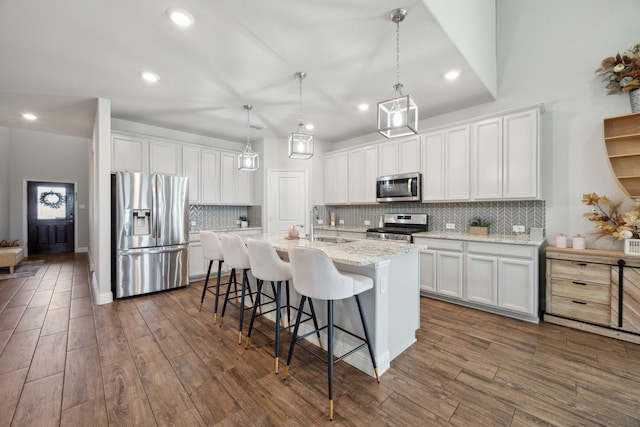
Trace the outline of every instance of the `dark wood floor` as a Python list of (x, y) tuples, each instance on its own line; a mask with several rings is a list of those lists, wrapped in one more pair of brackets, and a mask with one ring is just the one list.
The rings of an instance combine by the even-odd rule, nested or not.
[[(345, 363), (336, 366), (334, 422), (326, 420), (326, 382), (323, 364), (302, 351), (297, 352), (287, 381), (272, 373), (271, 332), (263, 323), (248, 350), (238, 344), (235, 330), (237, 310), (230, 309), (223, 328), (212, 326), (213, 297), (208, 296), (202, 313), (198, 310), (201, 281), (179, 290), (132, 298), (97, 307), (91, 303), (86, 257), (79, 254), (50, 257), (35, 277), (0, 281), (0, 425), (34, 426), (179, 425), (423, 425), (498, 426), (546, 425), (571, 426), (640, 426), (640, 346), (550, 324), (535, 325), (427, 299), (421, 298), (421, 325), (415, 345), (395, 359), (379, 383)], [(287, 348), (289, 334), (284, 334), (283, 348)]]

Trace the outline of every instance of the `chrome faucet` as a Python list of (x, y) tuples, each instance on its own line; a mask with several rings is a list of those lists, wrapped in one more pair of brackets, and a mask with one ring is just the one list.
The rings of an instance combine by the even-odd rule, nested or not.
[(314, 225), (315, 217), (314, 213), (316, 209), (315, 206), (310, 212), (310, 219), (308, 233), (309, 241), (313, 241), (315, 240), (314, 231)]

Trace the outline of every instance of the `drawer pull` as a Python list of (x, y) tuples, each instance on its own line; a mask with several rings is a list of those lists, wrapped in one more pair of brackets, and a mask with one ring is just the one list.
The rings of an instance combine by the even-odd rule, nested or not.
[(573, 261), (572, 264), (577, 266), (586, 267), (587, 265), (587, 263), (575, 261)]
[(587, 283), (583, 282), (573, 281), (572, 283), (576, 285), (585, 286), (587, 286)]
[(582, 305), (586, 305), (588, 303), (580, 301), (572, 300), (572, 302), (578, 304)]

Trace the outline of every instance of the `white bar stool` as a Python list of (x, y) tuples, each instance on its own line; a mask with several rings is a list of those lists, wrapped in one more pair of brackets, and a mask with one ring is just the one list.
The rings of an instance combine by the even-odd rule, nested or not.
[[(327, 301), (327, 325), (320, 329), (327, 329), (328, 339), (327, 345), (329, 412), (329, 420), (333, 419), (333, 364), (367, 345), (377, 382), (379, 383), (379, 377), (375, 358), (366, 321), (359, 296), (362, 293), (373, 288), (373, 280), (365, 276), (339, 272), (330, 257), (324, 252), (318, 249), (298, 246), (290, 246), (288, 251), (292, 272), (294, 288), (301, 296), (300, 304), (283, 378), (286, 379), (296, 343), (310, 334), (298, 337), (298, 330), (304, 305), (307, 299), (318, 299)], [(365, 336), (364, 338), (360, 337), (333, 324), (334, 306), (334, 301), (348, 298), (355, 297)], [(360, 345), (334, 360), (333, 349), (334, 327), (364, 341)]]
[[(240, 299), (239, 307), (240, 311), (239, 317), (238, 344), (242, 344), (242, 332), (244, 317), (244, 311), (252, 307), (245, 307), (245, 297), (247, 293), (253, 305), (253, 297), (249, 282), (248, 273), (251, 267), (247, 248), (241, 237), (235, 234), (224, 234), (221, 236), (223, 255), (227, 266), (231, 268), (230, 279), (226, 292), (220, 320), (220, 327), (222, 327), (223, 320), (230, 297), (230, 291), (233, 283), (235, 296), (230, 299)], [(238, 296), (236, 270), (242, 270), (241, 296)]]
[[(274, 368), (275, 374), (279, 373), (280, 337), (282, 318), (281, 311), (283, 307), (281, 301), (282, 283), (285, 283), (287, 317), (287, 329), (291, 328), (290, 299), (289, 282), (292, 278), (291, 265), (280, 258), (272, 244), (264, 240), (247, 238), (246, 243), (249, 254), (252, 273), (257, 280), (257, 290), (255, 303), (247, 335), (245, 349), (249, 346), (255, 318), (275, 311), (275, 347)], [(271, 282), (273, 294), (273, 299), (265, 303), (275, 302), (277, 308), (257, 313), (257, 308), (262, 305), (262, 288), (265, 281)], [(312, 305), (311, 306), (311, 316), (317, 330), (318, 326)], [(321, 336), (318, 331), (318, 338)]]
[[(218, 261), (217, 278), (215, 289), (215, 301), (213, 323), (217, 323), (217, 318), (219, 295), (221, 280), (222, 265), (224, 261), (222, 247), (219, 235), (212, 231), (200, 231), (200, 237), (203, 255), (204, 259), (209, 261), (206, 278), (203, 289), (199, 311), (202, 311), (203, 304), (207, 290), (209, 290), (214, 285), (209, 286), (208, 284), (212, 267), (214, 261)], [(222, 284), (228, 286), (229, 282)]]

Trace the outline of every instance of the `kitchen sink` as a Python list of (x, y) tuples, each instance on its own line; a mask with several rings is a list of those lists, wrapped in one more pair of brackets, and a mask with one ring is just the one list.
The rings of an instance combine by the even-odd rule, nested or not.
[(313, 239), (316, 241), (332, 243), (348, 243), (354, 241), (351, 239), (347, 239), (342, 237), (334, 236), (318, 236)]

